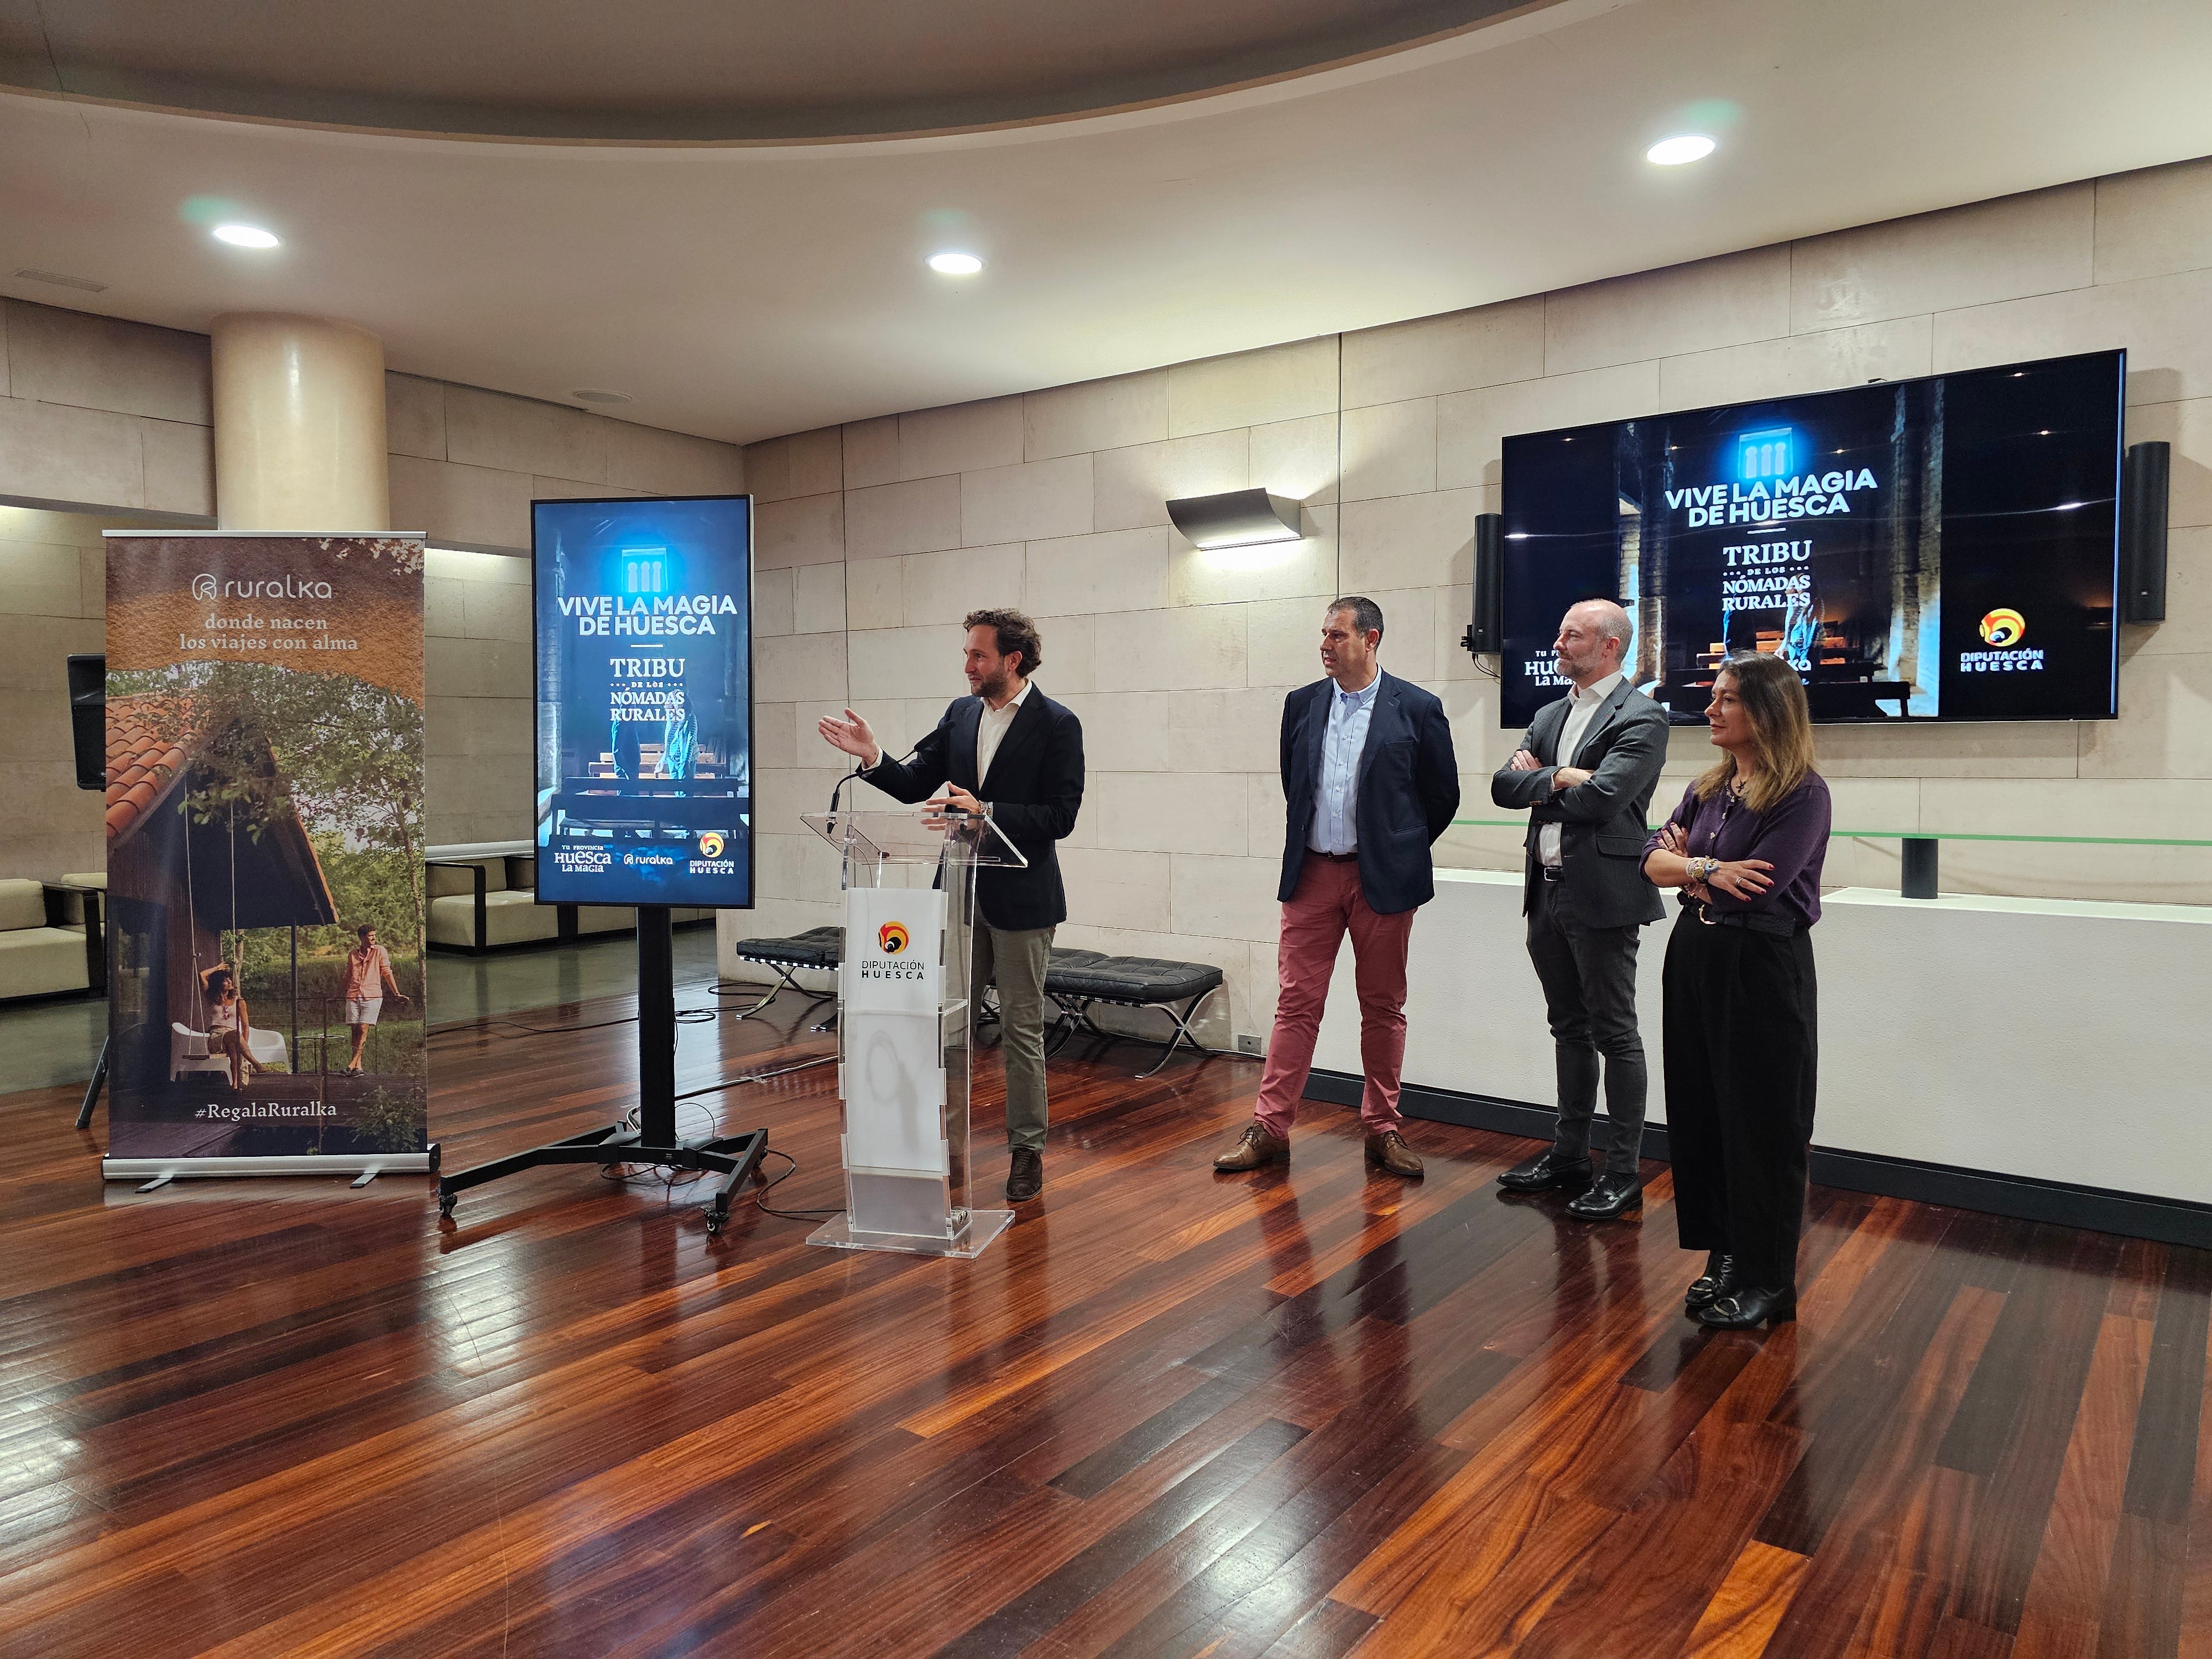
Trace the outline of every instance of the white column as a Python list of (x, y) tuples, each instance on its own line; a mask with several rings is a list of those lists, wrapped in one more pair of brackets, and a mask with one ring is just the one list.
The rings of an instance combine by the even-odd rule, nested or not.
[(299, 314), (235, 313), (216, 318), (211, 328), (215, 467), (219, 527), (228, 531), (359, 532), (389, 529), (383, 347), (377, 337), (349, 325)]

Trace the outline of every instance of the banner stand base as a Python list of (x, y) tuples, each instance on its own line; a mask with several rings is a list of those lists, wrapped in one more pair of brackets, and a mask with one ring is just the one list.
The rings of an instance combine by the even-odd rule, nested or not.
[(100, 1168), (103, 1181), (133, 1181), (143, 1183), (141, 1191), (150, 1191), (175, 1179), (201, 1177), (246, 1177), (317, 1175), (356, 1177), (352, 1184), (361, 1187), (380, 1174), (435, 1174), (440, 1168), (441, 1147), (434, 1142), (424, 1152), (333, 1155), (304, 1154), (285, 1156), (178, 1158), (103, 1158)]

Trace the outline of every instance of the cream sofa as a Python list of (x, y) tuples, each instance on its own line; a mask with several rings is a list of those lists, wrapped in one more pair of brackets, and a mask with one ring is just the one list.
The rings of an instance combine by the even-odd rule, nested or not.
[[(566, 941), (635, 930), (635, 910), (611, 907), (539, 904), (534, 900), (534, 854), (491, 854), (476, 856), (434, 858), (426, 860), (427, 933), (431, 945), (476, 953), (520, 945)], [(671, 913), (674, 924), (713, 920), (712, 909), (677, 909)]]
[(82, 897), (63, 886), (26, 878), (0, 879), (0, 1000), (104, 988), (104, 941), (96, 927), (88, 932), (84, 925)]

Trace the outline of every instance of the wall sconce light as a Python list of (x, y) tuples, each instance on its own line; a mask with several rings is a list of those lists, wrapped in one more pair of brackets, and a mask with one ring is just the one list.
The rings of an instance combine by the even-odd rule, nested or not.
[(1302, 540), (1300, 503), (1260, 489), (1251, 489), (1167, 501), (1164, 505), (1174, 526), (1198, 549), (1213, 550)]

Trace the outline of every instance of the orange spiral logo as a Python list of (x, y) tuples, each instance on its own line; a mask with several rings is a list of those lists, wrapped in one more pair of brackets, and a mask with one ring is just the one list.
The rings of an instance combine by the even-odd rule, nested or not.
[(720, 857), (726, 845), (723, 832), (717, 830), (707, 830), (700, 833), (698, 840), (701, 856), (710, 859)]
[(1983, 641), (1994, 647), (2006, 647), (2017, 644), (2025, 635), (2025, 618), (2015, 610), (2000, 607), (1987, 613), (1979, 622), (1979, 633)]
[(909, 942), (909, 934), (904, 924), (894, 921), (884, 924), (879, 930), (879, 946), (886, 955), (896, 955), (904, 951)]

